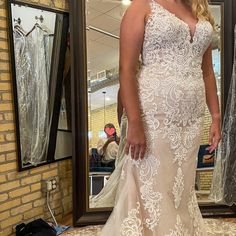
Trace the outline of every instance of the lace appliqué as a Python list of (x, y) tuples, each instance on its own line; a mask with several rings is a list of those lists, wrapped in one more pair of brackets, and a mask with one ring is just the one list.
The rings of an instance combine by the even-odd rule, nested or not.
[(148, 216), (143, 223), (144, 223), (144, 226), (153, 231), (155, 227), (158, 224), (161, 213), (160, 207), (160, 203), (163, 197), (161, 193), (157, 191), (155, 191), (154, 186), (155, 177), (158, 173), (158, 169), (160, 165), (160, 162), (157, 157), (153, 156), (149, 152), (144, 159), (135, 161), (132, 160), (132, 164), (137, 166), (138, 171), (139, 169), (140, 183), (141, 181), (140, 187), (141, 199), (143, 200), (143, 204), (144, 208), (147, 212), (146, 215)]
[(174, 196), (174, 201), (176, 210), (179, 206), (181, 201), (181, 197), (184, 190), (184, 176), (182, 171), (181, 168), (178, 168), (177, 173), (177, 177), (176, 175), (175, 180), (172, 192)]
[(143, 184), (140, 188), (141, 197), (144, 201), (144, 209), (147, 210), (149, 217), (145, 221), (146, 226), (151, 230), (154, 230), (154, 227), (158, 224), (160, 216), (160, 203), (162, 199), (162, 195), (161, 193), (154, 190), (154, 184), (155, 176), (157, 175), (157, 171), (160, 165), (160, 161), (154, 156), (149, 156), (141, 163), (140, 168), (140, 180)]
[(177, 222), (175, 226), (175, 227), (174, 231), (172, 228), (170, 234), (164, 236), (191, 236), (188, 230), (188, 229), (185, 228), (184, 224), (183, 224), (179, 215), (177, 215)]
[(131, 209), (128, 213), (128, 217), (123, 220), (121, 227), (121, 231), (122, 235), (127, 236), (142, 236), (142, 230), (143, 230), (141, 218), (140, 220), (139, 215), (140, 204), (141, 203), (137, 202), (137, 207), (133, 209)]
[(194, 187), (193, 185), (190, 192), (190, 198), (188, 204), (188, 208), (189, 214), (193, 222), (194, 232), (193, 236), (203, 236), (204, 230), (203, 232), (204, 223), (199, 209), (195, 192)]
[[(198, 104), (204, 104), (204, 94), (201, 94), (204, 92), (204, 88), (202, 88), (202, 93), (199, 89), (197, 85), (193, 86), (191, 93), (185, 90), (184, 86), (180, 85), (180, 89), (170, 87), (165, 89), (166, 93), (166, 99), (162, 102), (162, 106), (163, 112), (167, 115), (164, 121), (163, 134), (163, 138), (169, 138), (170, 142), (171, 148), (174, 154), (173, 163), (177, 163), (179, 167), (177, 171), (177, 175), (172, 190), (174, 197), (175, 208), (178, 208), (180, 204), (182, 196), (182, 193), (184, 189), (184, 185), (181, 167), (186, 160), (188, 151), (192, 146), (196, 137), (198, 137), (201, 129), (202, 118), (204, 114), (204, 107)], [(199, 97), (199, 102), (194, 98)]]
[[(157, 156), (154, 155), (153, 150), (155, 150), (155, 146), (154, 140), (155, 136), (158, 132), (159, 125), (159, 121), (152, 115), (156, 113), (149, 112), (146, 116), (143, 117), (146, 125), (145, 129), (147, 141), (147, 146), (144, 160), (136, 160), (138, 161), (131, 160), (132, 164), (137, 166), (137, 169), (139, 173), (140, 181), (140, 188), (141, 198), (143, 201), (144, 210), (146, 210), (146, 218), (144, 222), (143, 221), (144, 226), (153, 231), (158, 224), (161, 213), (160, 207), (160, 203), (163, 197), (161, 193), (155, 190), (154, 184), (158, 170), (160, 166), (160, 161)], [(155, 105), (153, 109), (157, 108)], [(154, 132), (149, 132), (151, 130)]]

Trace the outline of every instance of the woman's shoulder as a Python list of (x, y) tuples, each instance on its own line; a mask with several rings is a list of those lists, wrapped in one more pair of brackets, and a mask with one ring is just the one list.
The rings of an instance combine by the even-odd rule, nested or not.
[(125, 13), (127, 16), (127, 14), (132, 15), (135, 17), (143, 16), (144, 18), (150, 11), (150, 2), (154, 0), (133, 0), (129, 7), (127, 9)]

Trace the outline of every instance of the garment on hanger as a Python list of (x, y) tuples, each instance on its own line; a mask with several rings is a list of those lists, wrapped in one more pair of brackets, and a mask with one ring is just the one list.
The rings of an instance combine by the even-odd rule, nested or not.
[(14, 46), (16, 70), (16, 75), (18, 99), (19, 120), (20, 130), (21, 155), (23, 160), (23, 164), (37, 164), (46, 160), (48, 146), (50, 125), (49, 100), (50, 74), (53, 43), (53, 35), (48, 34), (37, 22), (27, 35), (19, 24), (16, 24), (14, 28)]
[(46, 66), (46, 71), (48, 80), (48, 84), (50, 84), (50, 79), (51, 65), (52, 53), (53, 49), (53, 45), (54, 35), (52, 34), (45, 34), (44, 37), (44, 46), (45, 54), (46, 64), (45, 62)]
[(236, 157), (235, 159), (236, 153), (236, 99), (236, 25), (235, 27), (235, 41), (234, 60), (232, 77), (226, 106), (225, 111), (222, 129), (222, 140), (219, 146), (213, 175), (213, 179), (211, 189), (210, 198), (216, 202), (220, 202), (230, 206), (236, 203)]
[(31, 138), (31, 153), (30, 160), (31, 164), (38, 164), (38, 163), (46, 160), (49, 135), (48, 129), (50, 124), (48, 103), (49, 101), (49, 77), (50, 73), (47, 73), (47, 68), (46, 64), (47, 60), (46, 58), (45, 39), (46, 32), (36, 25), (33, 30), (29, 33), (27, 37), (31, 46), (32, 58), (34, 65), (34, 73), (32, 79), (34, 82), (34, 86), (30, 89), (34, 90), (34, 97), (32, 97), (32, 119), (33, 121), (32, 125), (33, 135)]
[(14, 29), (14, 47), (15, 63), (17, 90), (18, 108), (19, 118), (20, 134), (21, 154), (23, 163), (26, 164), (29, 162), (29, 158), (30, 152), (29, 145), (32, 133), (31, 126), (30, 127), (31, 120), (29, 114), (30, 109), (31, 105), (31, 101), (32, 91), (27, 88), (31, 87), (33, 71), (32, 64), (32, 56), (30, 52), (28, 41), (22, 29), (17, 25)]

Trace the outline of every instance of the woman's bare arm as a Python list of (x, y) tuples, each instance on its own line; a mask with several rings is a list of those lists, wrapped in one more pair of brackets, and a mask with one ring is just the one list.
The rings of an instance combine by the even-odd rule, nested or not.
[(221, 138), (221, 133), (220, 129), (221, 125), (221, 117), (220, 113), (219, 102), (217, 94), (217, 90), (214, 72), (213, 70), (212, 59), (212, 50), (211, 45), (206, 51), (203, 57), (202, 67), (206, 93), (206, 99), (207, 105), (212, 117), (212, 123), (211, 125), (209, 137), (210, 151), (211, 152), (216, 149)]
[(128, 132), (126, 146), (126, 153), (128, 154), (130, 147), (131, 149), (131, 157), (137, 160), (139, 158), (143, 158), (144, 156), (146, 144), (143, 126), (141, 119), (137, 87), (136, 74), (137, 65), (142, 46), (144, 34), (145, 20), (147, 13), (149, 13), (149, 7), (148, 0), (133, 0), (132, 4), (127, 10), (123, 18), (121, 23), (120, 38), (120, 60), (119, 64), (120, 84), (120, 91), (122, 99), (122, 104), (127, 112), (128, 122)]
[(123, 107), (120, 93), (120, 89), (118, 90), (117, 99), (117, 113), (118, 121), (119, 127), (121, 123), (121, 119), (123, 112)]

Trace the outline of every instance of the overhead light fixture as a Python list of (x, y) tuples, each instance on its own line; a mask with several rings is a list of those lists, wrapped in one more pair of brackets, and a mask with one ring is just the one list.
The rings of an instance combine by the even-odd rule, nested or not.
[(125, 5), (130, 5), (131, 4), (131, 0), (122, 0), (122, 4)]

